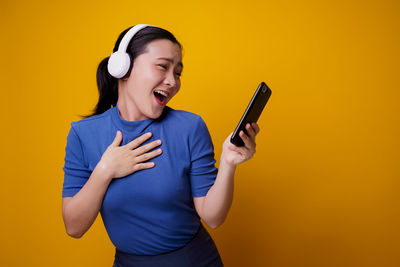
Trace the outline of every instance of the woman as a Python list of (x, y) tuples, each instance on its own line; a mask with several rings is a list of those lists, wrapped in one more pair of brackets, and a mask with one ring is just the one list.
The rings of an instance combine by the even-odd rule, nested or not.
[(224, 222), (232, 202), (234, 173), (237, 165), (251, 158), (255, 152), (255, 137), (259, 130), (257, 124), (246, 125), (247, 135), (241, 132), (240, 136), (245, 143), (245, 147), (237, 147), (230, 143), (229, 136), (224, 142), (218, 170), (215, 166), (213, 145), (207, 128), (201, 117), (189, 112), (175, 110), (165, 105), (180, 89), (180, 76), (183, 70), (181, 45), (170, 32), (158, 27), (143, 24), (128, 29), (121, 33), (114, 47), (114, 52), (125, 50), (129, 55), (126, 70), (116, 73), (113, 59), (106, 58), (99, 64), (97, 75), (99, 98), (94, 114), (71, 124), (66, 147), (62, 209), (66, 231), (71, 237), (79, 238), (88, 230), (100, 211), (106, 229), (111, 240), (116, 247), (114, 266), (223, 266), (222, 262), (215, 244), (201, 223), (200, 219), (211, 228), (216, 228)]

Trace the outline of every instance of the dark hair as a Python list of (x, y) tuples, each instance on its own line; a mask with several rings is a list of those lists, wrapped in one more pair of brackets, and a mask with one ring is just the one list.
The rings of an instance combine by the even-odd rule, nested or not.
[[(109, 57), (106, 57), (99, 63), (97, 71), (97, 84), (99, 93), (99, 97), (97, 105), (92, 111), (94, 113), (87, 115), (81, 115), (82, 118), (86, 118), (103, 113), (110, 108), (116, 105), (118, 98), (118, 79), (110, 75), (107, 68)], [(131, 59), (130, 68), (127, 73), (123, 78), (129, 77), (132, 69), (133, 63), (136, 57), (146, 52), (147, 44), (156, 39), (167, 39), (178, 45), (182, 50), (182, 47), (173, 34), (166, 30), (158, 27), (149, 26), (138, 31), (130, 41), (127, 48), (127, 52)], [(131, 27), (129, 27), (120, 34), (114, 46), (113, 52), (116, 52), (123, 37), (127, 33)]]

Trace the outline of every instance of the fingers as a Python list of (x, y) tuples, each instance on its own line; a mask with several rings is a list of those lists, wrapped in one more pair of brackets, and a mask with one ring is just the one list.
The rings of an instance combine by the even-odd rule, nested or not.
[(114, 146), (119, 146), (122, 140), (122, 133), (118, 130), (114, 139), (111, 145)]
[(248, 135), (250, 138), (255, 139), (256, 134), (255, 130), (249, 122), (245, 127)]
[(158, 150), (150, 151), (152, 152), (142, 154), (136, 157), (136, 162), (144, 162), (157, 156), (161, 154), (162, 153), (162, 149), (156, 149)]
[(242, 131), (240, 131), (239, 135), (243, 141), (245, 145), (246, 148), (249, 149), (253, 149), (251, 148), (255, 147), (255, 143), (254, 139), (251, 138)]
[(260, 130), (258, 125), (256, 124), (258, 123), (247, 123), (245, 127), (247, 132), (247, 136), (242, 130), (239, 134), (245, 145), (245, 147), (251, 150), (255, 150), (256, 144), (255, 140), (256, 136)]
[(256, 134), (258, 134), (260, 130), (260, 129), (257, 123), (252, 123), (252, 126), (255, 130)]
[(132, 149), (136, 148), (147, 140), (152, 136), (152, 133), (150, 132), (148, 132), (136, 138), (130, 142), (126, 144), (126, 147), (130, 149)]
[(252, 124), (248, 123), (246, 126), (246, 130), (248, 134), (251, 138), (255, 139), (255, 136), (259, 133), (260, 129), (258, 125), (258, 124), (253, 122)]
[(240, 154), (245, 154), (245, 153), (247, 149), (244, 147), (243, 146), (239, 147), (231, 143), (230, 145), (229, 143), (229, 149), (236, 152)]
[(154, 141), (149, 143), (145, 145), (143, 145), (133, 150), (135, 155), (138, 156), (139, 156), (151, 150), (160, 145), (161, 145), (161, 140), (156, 140)]
[(134, 165), (133, 168), (133, 172), (134, 172), (145, 169), (153, 168), (155, 165), (155, 163), (151, 162), (147, 162), (145, 163), (139, 163)]

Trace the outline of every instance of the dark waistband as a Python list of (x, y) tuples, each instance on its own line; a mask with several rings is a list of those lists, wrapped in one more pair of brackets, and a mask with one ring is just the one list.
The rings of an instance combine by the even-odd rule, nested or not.
[(200, 223), (197, 231), (193, 237), (186, 245), (182, 247), (169, 252), (164, 253), (156, 255), (140, 255), (132, 254), (125, 252), (122, 251), (117, 248), (116, 249), (116, 254), (124, 255), (127, 256), (131, 257), (144, 258), (149, 257), (147, 258), (160, 256), (167, 255), (177, 253), (178, 253), (182, 250), (193, 245), (194, 242), (195, 244), (197, 240), (200, 239), (204, 238), (206, 235), (210, 235), (208, 233), (202, 224), (203, 223)]
[(192, 264), (196, 263), (196, 266), (222, 266), (220, 256), (214, 242), (209, 234), (202, 224), (200, 223), (198, 231), (191, 240), (183, 247), (170, 252), (157, 255), (136, 255), (127, 253), (116, 249), (115, 260), (114, 266), (130, 267), (131, 266), (193, 266)]

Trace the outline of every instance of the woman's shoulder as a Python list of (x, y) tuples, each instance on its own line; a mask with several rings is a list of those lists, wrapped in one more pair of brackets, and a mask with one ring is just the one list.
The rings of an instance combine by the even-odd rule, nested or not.
[(112, 107), (104, 112), (100, 114), (90, 116), (90, 117), (83, 118), (79, 120), (71, 122), (71, 127), (76, 129), (79, 130), (96, 129), (98, 130), (105, 126), (107, 121), (110, 121), (110, 115)]
[(195, 113), (184, 110), (174, 109), (170, 107), (166, 107), (167, 113), (168, 111), (168, 116), (175, 118), (187, 120), (200, 119), (201, 119), (201, 116)]
[(166, 123), (168, 128), (174, 131), (190, 136), (202, 135), (208, 133), (208, 129), (205, 122), (200, 115), (195, 113), (183, 110), (179, 110), (168, 108), (166, 116)]
[(174, 109), (170, 107), (166, 107), (167, 114), (166, 115), (167, 120), (176, 121), (177, 121), (190, 125), (201, 123), (203, 122), (201, 116), (195, 113), (183, 110)]

